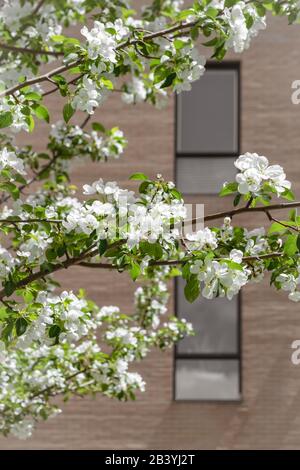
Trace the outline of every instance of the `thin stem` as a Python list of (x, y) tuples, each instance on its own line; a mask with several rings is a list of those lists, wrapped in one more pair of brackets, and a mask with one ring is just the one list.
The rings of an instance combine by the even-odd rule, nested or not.
[(287, 224), (283, 222), (278, 219), (273, 217), (269, 211), (266, 211), (267, 216), (269, 220), (277, 223), (286, 228), (296, 231), (298, 234), (299, 232), (299, 228), (292, 225)]
[[(43, 98), (44, 97), (56, 92), (59, 88), (59, 86), (53, 81), (51, 81), (55, 83), (55, 88), (52, 89), (46, 92), (42, 93)], [(76, 82), (85, 74), (80, 74), (80, 75), (71, 80), (67, 83), (67, 85), (76, 84)]]
[(81, 130), (82, 128), (83, 130), (88, 123), (91, 118), (91, 115), (88, 114), (80, 126)]
[(31, 15), (36, 15), (43, 5), (45, 3), (46, 3), (47, 0), (40, 0), (37, 4), (35, 8), (32, 12)]
[(249, 208), (250, 207), (252, 203), (254, 198), (253, 197), (252, 195), (246, 205), (246, 208)]

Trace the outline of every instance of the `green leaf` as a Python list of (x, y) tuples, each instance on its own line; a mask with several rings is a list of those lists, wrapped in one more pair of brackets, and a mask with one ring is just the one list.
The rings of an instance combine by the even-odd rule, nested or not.
[(150, 184), (151, 186), (151, 181), (144, 181), (140, 184), (139, 189), (139, 193), (143, 194), (147, 192), (147, 189)]
[(220, 262), (227, 264), (227, 265), (230, 269), (242, 271), (243, 270), (243, 266), (242, 268), (241, 264), (235, 262), (229, 259), (224, 259)]
[(7, 111), (8, 112), (1, 113), (0, 116), (0, 128), (5, 128), (10, 126), (13, 122), (13, 116), (11, 112)]
[(237, 194), (234, 199), (233, 203), (234, 207), (238, 206), (239, 203), (241, 198), (241, 194)]
[(265, 6), (259, 3), (255, 3), (255, 7), (259, 16), (261, 17), (265, 16), (266, 12), (266, 8), (264, 7)]
[(146, 242), (142, 242), (139, 244), (141, 252), (146, 255), (148, 255), (152, 258), (156, 260), (157, 260), (161, 259), (163, 254), (163, 250), (160, 244), (158, 243), (152, 243), (145, 241)]
[(245, 14), (246, 19), (246, 23), (247, 29), (249, 29), (253, 26), (254, 22), (254, 17), (253, 19), (252, 15), (248, 14)]
[(199, 35), (199, 29), (198, 25), (194, 25), (196, 26), (192, 27), (190, 31), (191, 37), (194, 40), (192, 41), (196, 41), (198, 39)]
[(294, 222), (296, 222), (297, 213), (296, 209), (292, 209), (289, 213), (289, 219)]
[(137, 263), (133, 262), (132, 263), (131, 268), (129, 272), (132, 279), (134, 282), (137, 279), (141, 272), (141, 268), (140, 267)]
[(72, 107), (70, 103), (68, 103), (64, 106), (63, 111), (63, 116), (66, 123), (68, 123), (72, 116), (74, 115), (75, 111), (73, 107)]
[(9, 281), (5, 283), (4, 286), (5, 295), (8, 296), (13, 295), (11, 294), (15, 291), (15, 287), (16, 287), (14, 283), (10, 281)]
[(106, 239), (102, 239), (104, 240), (100, 240), (99, 245), (99, 253), (101, 257), (104, 254), (108, 247), (108, 243)]
[(169, 74), (163, 83), (160, 87), (162, 90), (162, 88), (166, 88), (171, 86), (176, 77), (176, 73), (174, 72), (173, 72)]
[(35, 124), (33, 117), (30, 115), (31, 116), (27, 116), (25, 120), (28, 125), (29, 131), (30, 132), (32, 132), (34, 130)]
[(67, 85), (67, 82), (65, 78), (61, 75), (55, 75), (51, 77), (52, 81), (54, 81), (59, 85)]
[(181, 40), (182, 39), (175, 39), (173, 44), (174, 44), (176, 50), (179, 50), (185, 47), (186, 46), (186, 42)]
[(40, 119), (42, 119), (45, 120), (48, 124), (50, 120), (49, 112), (47, 108), (45, 106), (41, 105), (36, 105), (38, 106), (34, 106), (33, 108), (35, 115)]
[(28, 324), (27, 320), (25, 318), (21, 317), (17, 319), (15, 325), (17, 336), (20, 336), (24, 334), (27, 328)]
[(52, 35), (51, 38), (52, 41), (60, 43), (63, 43), (66, 38), (65, 36), (61, 35)]
[(171, 193), (172, 196), (176, 198), (175, 199), (181, 200), (182, 198), (182, 194), (175, 188), (173, 188), (170, 193)]
[(238, 0), (225, 0), (225, 7), (229, 8), (236, 4)]
[(238, 188), (238, 183), (236, 182), (231, 182), (226, 184), (225, 184), (221, 190), (219, 194), (220, 197), (226, 196), (232, 194), (236, 192)]
[(94, 131), (98, 131), (103, 133), (105, 132), (105, 128), (101, 123), (95, 122), (93, 123), (92, 124), (92, 128)]
[(204, 43), (202, 43), (203, 46), (210, 47), (216, 46), (218, 43), (219, 39), (215, 37), (215, 38), (212, 39)]
[(198, 297), (200, 293), (199, 281), (198, 280), (196, 276), (191, 276), (191, 277), (186, 284), (184, 290), (185, 296), (187, 300), (191, 303), (195, 301)]
[(114, 86), (112, 82), (108, 79), (104, 77), (101, 77), (100, 82), (101, 80), (101, 84), (107, 88), (109, 90), (113, 90), (114, 88)]
[(34, 92), (29, 92), (24, 95), (26, 99), (26, 100), (37, 101), (41, 101), (42, 97), (42, 95), (38, 93)]
[(129, 180), (135, 180), (139, 181), (148, 180), (150, 179), (143, 173), (135, 173), (130, 176)]
[(14, 200), (17, 200), (19, 197), (19, 193), (20, 195), (19, 189), (14, 184), (9, 182), (5, 182), (0, 184), (0, 191), (6, 191), (12, 196)]
[(48, 248), (50, 249), (47, 249), (45, 253), (46, 255), (47, 260), (50, 262), (54, 261), (57, 257), (56, 251), (52, 248)]
[(11, 318), (7, 323), (6, 327), (3, 330), (1, 336), (3, 339), (7, 341), (9, 339), (10, 339), (14, 325), (14, 323)]
[(282, 226), (280, 223), (276, 222), (272, 224), (268, 231), (268, 235), (279, 232), (283, 232), (283, 231), (287, 230), (286, 227)]
[(52, 325), (49, 330), (49, 337), (52, 338), (58, 337), (61, 331), (61, 328), (57, 325)]
[(298, 251), (300, 252), (300, 233), (297, 237), (297, 243), (296, 241)]
[(286, 189), (282, 194), (281, 192), (281, 197), (285, 199), (290, 201), (294, 201), (295, 199), (295, 197), (292, 191), (288, 189)]
[(287, 238), (284, 245), (284, 253), (288, 255), (289, 256), (293, 256), (298, 250), (297, 244), (298, 242), (298, 237), (299, 236), (290, 234)]

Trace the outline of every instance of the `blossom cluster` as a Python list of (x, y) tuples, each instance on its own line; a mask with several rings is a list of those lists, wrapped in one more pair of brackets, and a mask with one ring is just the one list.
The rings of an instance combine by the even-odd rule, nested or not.
[(232, 8), (224, 8), (224, 18), (228, 23), (230, 30), (229, 37), (226, 42), (226, 46), (229, 48), (233, 48), (236, 53), (240, 53), (249, 48), (250, 42), (252, 38), (258, 35), (259, 31), (266, 28), (266, 20), (265, 16), (259, 16), (255, 6), (250, 5), (243, 1), (239, 1), (238, 3), (234, 4)]
[(167, 303), (169, 298), (169, 294), (167, 286), (163, 279), (165, 273), (157, 271), (155, 277), (155, 281), (150, 282), (148, 281), (143, 285), (137, 288), (135, 292), (135, 305), (138, 317), (141, 321), (142, 318), (142, 324), (145, 328), (149, 326), (156, 330), (161, 323), (161, 318), (167, 311)]
[(294, 273), (286, 273), (284, 272), (280, 274), (279, 275), (276, 279), (277, 286), (281, 289), (289, 292), (288, 298), (293, 301), (295, 302), (299, 302), (300, 300), (300, 292), (299, 288), (297, 291), (297, 289), (300, 283), (300, 265), (298, 265), (297, 268)]
[[(129, 317), (123, 315), (117, 307), (108, 306), (98, 310), (92, 303), (88, 302), (93, 313), (87, 324), (87, 330), (82, 342), (69, 342), (64, 340), (59, 344), (50, 344), (49, 340), (42, 344), (38, 339), (31, 338), (31, 344), (26, 340), (12, 349), (7, 349), (2, 341), (0, 344), (0, 381), (2, 385), (0, 393), (1, 406), (0, 431), (5, 435), (11, 434), (21, 439), (29, 438), (34, 429), (36, 422), (53, 417), (61, 411), (50, 399), (60, 394), (67, 398), (71, 392), (83, 395), (91, 393), (101, 392), (105, 395), (122, 400), (133, 398), (136, 392), (145, 390), (145, 383), (139, 373), (130, 371), (130, 365), (134, 360), (145, 356), (151, 347), (166, 348), (187, 334), (191, 334), (191, 327), (187, 322), (172, 318), (156, 330), (147, 330), (138, 324), (138, 309), (135, 315), (136, 323)], [(62, 320), (77, 322), (79, 313), (87, 302), (71, 294), (71, 303), (59, 314)], [(103, 353), (99, 344), (99, 331), (102, 343), (110, 348), (110, 354)], [(59, 299), (59, 304), (70, 300), (70, 294), (62, 294)], [(38, 332), (41, 323), (35, 327)], [(20, 341), (26, 333), (21, 334)]]
[(90, 156), (93, 161), (113, 159), (118, 159), (122, 154), (127, 143), (123, 133), (119, 128), (115, 127), (109, 130), (105, 130), (103, 126), (98, 123), (93, 123), (93, 130), (89, 132), (84, 131), (79, 125), (66, 125), (63, 121), (59, 121), (51, 126), (49, 149), (50, 148), (55, 151), (60, 151), (65, 154), (70, 158), (75, 156), (78, 159), (84, 156)]
[(17, 156), (15, 152), (9, 151), (5, 146), (4, 148), (0, 150), (0, 172), (4, 170), (8, 170), (22, 175), (26, 174), (23, 161)]
[[(62, 34), (63, 28), (79, 21), (84, 21), (95, 6), (93, 0), (64, 0), (59, 9), (58, 4), (51, 2), (41, 6), (34, 15), (36, 3), (32, 1), (6, 0), (0, 19), (0, 33), (8, 43), (2, 53), (4, 57), (1, 63), (2, 86), (8, 88), (34, 76), (41, 65), (63, 55), (66, 68), (80, 74), (68, 83), (64, 76), (58, 75), (50, 79), (57, 87), (63, 96), (68, 96), (68, 102), (74, 111), (79, 110), (91, 115), (113, 91), (122, 91), (123, 100), (129, 104), (147, 100), (161, 108), (167, 97), (167, 89), (178, 92), (190, 90), (192, 82), (199, 79), (205, 71), (206, 54), (200, 53), (195, 43), (199, 35), (216, 36), (203, 44), (213, 50), (211, 55), (221, 60), (230, 47), (238, 53), (249, 47), (250, 40), (266, 27), (264, 5), (235, 0), (228, 5), (223, 1), (196, 2), (185, 10), (181, 1), (172, 2), (165, 0), (143, 9), (139, 18), (126, 2), (100, 0), (96, 19), (91, 27), (83, 26), (80, 31), (84, 41)], [(17, 131), (21, 130), (32, 131), (35, 117), (48, 119), (43, 111), (35, 109), (43, 102), (43, 85), (37, 83), (28, 88), (18, 90), (8, 96), (3, 95), (0, 104), (0, 116), (5, 115), (4, 126)], [(285, 5), (273, 6), (276, 14), (286, 14), (293, 22), (298, 18), (298, 7), (294, 0), (289, 0)], [(173, 36), (164, 33), (170, 28), (172, 33), (175, 24), (179, 25)], [(155, 37), (147, 38), (152, 31)], [(127, 79), (129, 71), (132, 77)]]
[(238, 191), (242, 194), (250, 193), (256, 196), (266, 185), (278, 195), (280, 195), (291, 188), (291, 184), (290, 181), (286, 180), (286, 175), (283, 169), (280, 165), (269, 165), (268, 159), (264, 156), (260, 156), (257, 154), (248, 152), (237, 159), (235, 163), (236, 168), (241, 171), (236, 176), (236, 180), (238, 184)]

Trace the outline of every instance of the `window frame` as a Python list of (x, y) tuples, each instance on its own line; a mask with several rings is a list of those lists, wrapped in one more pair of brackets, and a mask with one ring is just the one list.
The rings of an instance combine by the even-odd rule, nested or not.
[[(219, 63), (210, 61), (208, 61), (206, 65), (206, 70), (230, 70), (234, 69), (237, 73), (237, 111), (238, 115), (237, 120), (237, 152), (213, 152), (209, 151), (205, 152), (185, 152), (177, 150), (178, 146), (178, 137), (177, 133), (178, 125), (177, 118), (178, 114), (178, 99), (176, 95), (175, 100), (175, 120), (174, 124), (175, 148), (175, 172), (176, 170), (176, 161), (177, 157), (197, 158), (206, 157), (237, 157), (240, 155), (241, 143), (241, 63), (238, 61), (227, 61)], [(177, 176), (175, 173), (175, 177)]]
[[(240, 404), (243, 400), (243, 369), (242, 365), (243, 359), (242, 350), (243, 346), (242, 339), (242, 295), (240, 291), (237, 300), (237, 353), (179, 353), (177, 345), (173, 348), (173, 390), (172, 397), (173, 401), (182, 403), (202, 403), (227, 404)], [(176, 397), (176, 361), (181, 359), (202, 360), (234, 360), (238, 361), (238, 367), (239, 397), (235, 399), (216, 399), (202, 398), (196, 399), (180, 398)], [(235, 69), (237, 72), (237, 110), (238, 114), (237, 121), (237, 153), (205, 152), (194, 152), (192, 153), (178, 152), (177, 148), (178, 140), (177, 132), (178, 130), (178, 105), (177, 96), (175, 100), (174, 139), (175, 148), (174, 155), (174, 173), (175, 181), (177, 181), (177, 157), (190, 157), (194, 158), (211, 157), (220, 157), (224, 158), (231, 157), (239, 157), (241, 150), (241, 114), (242, 110), (241, 95), (241, 63), (238, 61), (225, 61), (221, 63), (213, 62), (209, 61), (206, 66), (207, 69), (214, 70), (230, 70)], [(178, 283), (175, 278), (174, 283), (174, 297), (175, 315), (178, 316)], [(207, 196), (207, 193), (194, 194), (192, 193), (187, 196)]]

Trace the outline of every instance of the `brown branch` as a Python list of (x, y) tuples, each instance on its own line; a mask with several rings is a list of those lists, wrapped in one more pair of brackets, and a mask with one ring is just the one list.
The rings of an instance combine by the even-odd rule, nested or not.
[[(0, 93), (0, 97), (8, 96), (25, 87), (46, 81), (51, 77), (57, 74), (65, 72), (83, 63), (83, 59), (80, 59), (75, 62), (70, 64), (61, 66), (51, 71), (46, 74), (30, 79), (20, 84), (14, 86)], [(191, 22), (178, 24), (166, 29), (149, 34), (148, 34), (143, 37), (143, 41), (150, 41), (158, 37), (161, 37), (173, 32), (191, 28), (197, 24), (199, 20), (196, 20)], [(133, 46), (139, 43), (142, 39), (128, 39), (118, 45), (115, 49), (117, 51), (126, 47)]]
[[(69, 267), (77, 264), (87, 258), (96, 256), (99, 252), (98, 247), (96, 248), (96, 244), (93, 244), (92, 246), (85, 250), (78, 256), (73, 258), (69, 258), (57, 264), (51, 266), (50, 270), (46, 272), (40, 270), (36, 272), (29, 275), (14, 285), (14, 291), (27, 285), (39, 279), (41, 279), (60, 270), (69, 268)], [(114, 242), (107, 247), (107, 249), (113, 248), (124, 244), (127, 240), (121, 239)], [(5, 289), (0, 290), (0, 301), (6, 297)]]
[[(263, 259), (268, 259), (278, 257), (282, 257), (283, 253), (278, 252), (269, 253), (260, 255), (252, 256), (247, 256), (242, 258), (242, 261), (248, 262), (249, 261), (253, 261)], [(107, 263), (97, 263), (81, 262), (76, 265), (81, 266), (92, 268), (105, 269), (120, 269), (118, 266)], [(149, 263), (150, 266), (174, 266), (184, 264), (189, 260), (185, 259), (186, 260), (173, 260), (151, 261)], [(226, 258), (213, 258), (212, 261), (221, 261), (230, 258)]]
[(84, 120), (80, 126), (81, 129), (84, 129), (86, 125), (87, 125), (91, 118), (91, 115), (88, 114), (86, 118)]
[(36, 218), (32, 219), (26, 219), (28, 220), (22, 219), (0, 219), (0, 224), (18, 224), (37, 223), (41, 223), (45, 222), (57, 224), (61, 224), (62, 222), (62, 220), (49, 219), (41, 219)]
[[(24, 287), (29, 284), (37, 280), (54, 273), (62, 269), (66, 269), (71, 266), (89, 257), (92, 257), (98, 254), (98, 248), (94, 249), (95, 245), (94, 245), (88, 249), (93, 251), (88, 251), (86, 250), (78, 256), (73, 258), (68, 259), (58, 264), (52, 266), (48, 272), (41, 271), (41, 270), (31, 274), (26, 277), (17, 283), (16, 282), (14, 291), (19, 288)], [(0, 290), (0, 301), (6, 296), (5, 289)]]
[(190, 224), (194, 224), (198, 222), (205, 222), (218, 219), (228, 217), (232, 217), (244, 213), (261, 212), (267, 214), (268, 211), (275, 210), (282, 210), (284, 209), (300, 207), (300, 201), (295, 202), (287, 203), (281, 203), (267, 206), (255, 207), (252, 208), (248, 207), (244, 207), (236, 209), (228, 210), (221, 212), (216, 213), (207, 215), (207, 216), (191, 219), (185, 222), (186, 225)]
[(0, 97), (8, 96), (25, 87), (29, 86), (46, 81), (50, 81), (48, 79), (57, 74), (60, 74), (69, 70), (74, 67), (81, 64), (81, 60), (77, 61), (67, 65), (63, 65), (47, 73), (37, 77), (35, 77), (24, 82), (7, 89), (1, 93), (0, 92)]
[(40, 0), (37, 4), (33, 11), (32, 12), (30, 16), (32, 15), (32, 16), (37, 14), (40, 9), (46, 1), (47, 0)]
[[(49, 95), (55, 92), (59, 89), (59, 87), (56, 83), (54, 88), (46, 92), (42, 93), (43, 98), (44, 97)], [(80, 75), (76, 77), (68, 82), (67, 81), (67, 85), (76, 84), (76, 82), (85, 74), (80, 74)]]
[(35, 49), (10, 45), (8, 44), (0, 43), (0, 49), (18, 53), (36, 55), (45, 55), (58, 57), (60, 56), (64, 56), (64, 52), (49, 51), (42, 49)]

